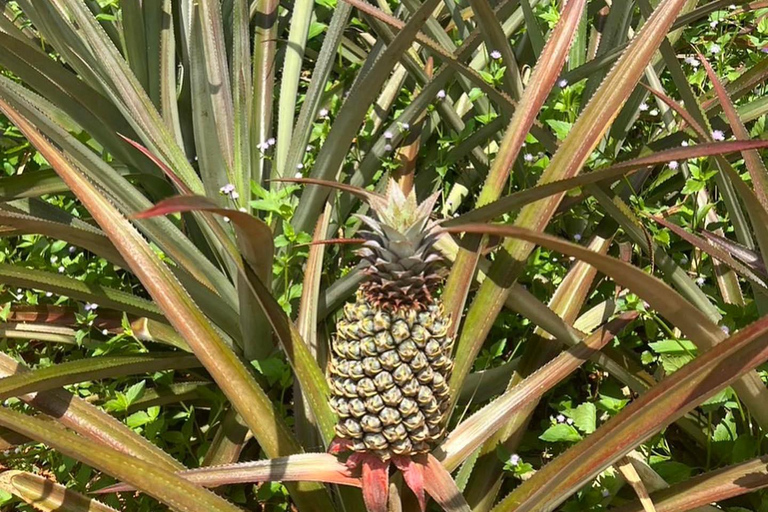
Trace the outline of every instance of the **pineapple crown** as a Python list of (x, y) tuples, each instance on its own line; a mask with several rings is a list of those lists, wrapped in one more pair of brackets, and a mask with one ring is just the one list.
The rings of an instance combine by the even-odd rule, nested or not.
[(434, 301), (434, 291), (442, 278), (436, 271), (436, 266), (442, 259), (433, 247), (439, 235), (436, 222), (430, 219), (430, 214), (439, 194), (434, 194), (421, 203), (417, 202), (415, 191), (404, 194), (395, 181), (390, 180), (385, 196), (370, 196), (368, 200), (376, 218), (363, 215), (358, 216), (371, 230), (360, 232), (365, 241), (361, 249), (356, 252), (366, 264), (366, 281), (362, 286), (361, 290), (371, 302), (385, 308), (393, 309), (406, 308), (424, 309)]

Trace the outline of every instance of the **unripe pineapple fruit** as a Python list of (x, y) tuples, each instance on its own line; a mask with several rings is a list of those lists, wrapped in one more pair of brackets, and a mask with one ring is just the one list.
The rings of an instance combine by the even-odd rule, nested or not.
[(396, 456), (409, 456), (429, 451), (444, 432), (449, 400), (448, 378), (452, 368), (451, 341), (447, 336), (450, 321), (434, 292), (441, 280), (435, 268), (440, 259), (433, 246), (437, 236), (436, 224), (429, 219), (436, 195), (418, 205), (413, 190), (406, 197), (395, 182), (391, 180), (386, 197), (376, 196), (368, 200), (376, 218), (360, 216), (371, 230), (361, 233), (366, 242), (357, 253), (365, 263), (365, 281), (357, 292), (355, 302), (346, 304), (332, 343), (332, 355), (330, 367), (331, 406), (339, 418), (335, 433), (352, 451), (373, 453), (384, 461)]

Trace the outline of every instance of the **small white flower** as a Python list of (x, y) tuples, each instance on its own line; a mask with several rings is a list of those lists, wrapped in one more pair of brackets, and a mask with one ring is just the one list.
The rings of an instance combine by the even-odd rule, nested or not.
[(714, 55), (720, 53), (721, 49), (721, 47), (717, 44), (713, 43), (710, 47), (710, 52)]
[(407, 123), (402, 123), (401, 126), (402, 130), (406, 131), (410, 129), (410, 124), (406, 122)]
[(582, 239), (582, 235), (579, 233), (577, 233), (573, 235), (573, 239), (578, 242), (579, 241)]
[(558, 81), (558, 85), (560, 88), (564, 88), (568, 86), (568, 82), (566, 79), (562, 79)]
[(267, 141), (267, 145), (269, 146), (273, 146), (276, 142), (276, 140), (274, 137), (270, 137)]
[(737, 8), (735, 4), (730, 4), (729, 6), (729, 10), (736, 10)]
[(705, 283), (705, 278), (702, 276), (698, 276), (695, 281), (698, 286), (703, 286)]
[(235, 191), (235, 187), (233, 184), (229, 183), (220, 188), (220, 193), (223, 194), (230, 195)]
[(235, 191), (232, 191), (230, 195), (231, 199), (238, 199), (239, 197), (239, 193)]
[(315, 148), (310, 144), (306, 146), (306, 151), (309, 152), (313, 150)]
[(225, 222), (231, 222), (231, 219), (229, 217), (225, 216), (223, 218)]
[(297, 169), (303, 169), (304, 167), (303, 163), (298, 163), (296, 166)]
[(64, 273), (65, 271), (66, 270), (64, 266), (59, 266), (58, 268), (58, 272), (60, 273)]
[(680, 262), (681, 265), (686, 265), (689, 261), (688, 259), (685, 255), (681, 257)]
[(649, 112), (650, 115), (653, 116), (658, 116), (659, 114), (659, 110), (654, 108), (654, 109)]
[(240, 207), (239, 206), (238, 211), (245, 213), (247, 213), (247, 209), (244, 207)]
[(699, 66), (700, 64), (699, 60), (694, 57), (690, 56), (685, 59), (685, 62), (695, 68)]
[(712, 133), (712, 139), (716, 141), (724, 141), (725, 139), (724, 132), (720, 130), (714, 130)]
[(501, 59), (502, 55), (500, 51), (496, 50), (494, 50), (490, 52), (490, 57), (495, 60), (497, 60)]
[(530, 153), (525, 153), (523, 157), (526, 162), (530, 162), (534, 161), (534, 155), (533, 155)]
[(688, 147), (689, 145), (688, 141), (683, 141), (681, 144), (682, 147)]
[(513, 466), (518, 466), (521, 461), (521, 457), (517, 454), (513, 454), (508, 458), (508, 463)]
[(257, 143), (257, 147), (260, 151), (264, 152), (269, 148), (269, 144), (265, 141), (258, 144)]
[(558, 414), (555, 419), (556, 419), (557, 423), (564, 423), (566, 420), (565, 416), (562, 414)]
[(296, 172), (294, 176), (296, 178), (302, 178), (303, 176), (301, 172)]
[(86, 303), (84, 307), (85, 310), (88, 311), (94, 311), (98, 308), (98, 304), (94, 303)]
[(438, 99), (443, 99), (446, 97), (446, 93), (445, 90), (442, 89), (438, 91), (436, 96), (437, 96)]
[(76, 247), (72, 246), (71, 245), (68, 249), (68, 251), (71, 255), (72, 254), (77, 251)]
[(718, 24), (718, 21), (716, 20), (714, 20), (710, 22), (710, 27), (712, 28), (716, 28)]
[(602, 497), (606, 498), (611, 496), (611, 494), (609, 490), (607, 489), (603, 489), (601, 493)]
[(53, 264), (57, 262), (58, 261), (58, 257), (54, 255), (50, 257), (50, 262)]
[(385, 131), (383, 135), (385, 139), (390, 140), (393, 138), (393, 135), (391, 131)]
[(722, 327), (721, 325), (721, 329), (726, 335), (730, 335), (730, 330), (728, 326), (723, 325)]
[(567, 418), (566, 422), (568, 425), (572, 425), (574, 424), (574, 420), (571, 418)]
[(102, 334), (105, 336), (108, 336), (109, 334), (109, 332), (106, 328), (102, 330)]
[(639, 110), (644, 112), (649, 110), (649, 107), (647, 103), (644, 102), (640, 104), (639, 109)]
[(329, 114), (329, 113), (328, 109), (324, 108), (323, 108), (319, 110), (318, 114), (320, 118), (326, 118)]
[(21, 294), (23, 292), (22, 288), (17, 288), (16, 292), (17, 294)]
[(678, 162), (673, 160), (668, 163), (669, 168), (673, 170), (674, 170), (678, 169), (679, 165), (679, 163)]
[(391, 145), (387, 143), (386, 145), (385, 143), (384, 150), (386, 151), (390, 151), (392, 150), (392, 146)]
[(53, 293), (52, 295), (52, 292), (48, 291), (50, 292), (46, 292), (45, 295), (47, 297), (52, 297)]

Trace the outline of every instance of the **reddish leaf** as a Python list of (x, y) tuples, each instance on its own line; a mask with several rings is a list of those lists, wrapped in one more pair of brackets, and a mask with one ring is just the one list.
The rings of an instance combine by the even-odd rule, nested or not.
[(179, 191), (184, 194), (192, 194), (194, 193), (179, 176), (158, 157), (152, 153), (149, 149), (137, 142), (132, 140), (125, 136), (118, 133), (118, 136), (143, 154), (159, 167), (164, 173), (174, 184)]
[(367, 454), (362, 463), (362, 485), (364, 501), (369, 512), (387, 512), (387, 508), (389, 489), (389, 461), (383, 461), (373, 454)]
[(427, 454), (427, 463), (424, 468), (424, 482), (426, 491), (440, 506), (445, 512), (469, 512), (470, 508), (458, 487), (448, 471), (432, 454)]
[(415, 460), (411, 457), (397, 456), (393, 458), (394, 464), (402, 473), (406, 483), (416, 496), (422, 512), (426, 512), (426, 498), (424, 486), (424, 465), (423, 456), (417, 456), (419, 460)]

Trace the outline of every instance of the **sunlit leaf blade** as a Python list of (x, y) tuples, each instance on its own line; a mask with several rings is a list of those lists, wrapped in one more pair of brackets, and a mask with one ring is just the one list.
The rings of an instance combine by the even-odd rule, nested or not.
[(463, 496), (450, 474), (446, 469), (432, 454), (427, 454), (427, 462), (424, 468), (424, 483), (426, 492), (447, 512), (469, 512), (470, 509)]
[[(567, 57), (570, 44), (584, 8), (585, 0), (579, 0), (568, 3), (563, 14), (534, 69), (528, 86), (525, 90), (506, 130), (495, 159), (484, 184), (477, 202), (478, 209), (495, 201), (500, 197), (513, 165), (523, 146), (524, 142), (559, 74)], [(468, 243), (479, 246), (474, 250), (462, 248), (456, 258), (446, 285), (443, 298), (447, 312), (454, 318), (458, 318), (466, 300), (470, 282), (477, 264), (478, 252), (482, 250), (479, 239)], [(505, 41), (507, 55), (501, 54), (506, 58), (515, 59)], [(453, 335), (457, 332), (459, 326), (455, 324)]]
[(6, 263), (0, 263), (0, 278), (6, 285), (45, 290), (56, 294), (94, 303), (106, 308), (111, 308), (140, 316), (144, 316), (161, 321), (165, 320), (160, 309), (147, 300), (123, 291), (94, 284), (89, 284), (63, 274), (25, 268), (18, 265), (13, 265)]
[(5, 399), (23, 394), (48, 390), (79, 382), (137, 374), (151, 373), (157, 371), (173, 369), (187, 369), (197, 367), (201, 365), (194, 356), (171, 353), (157, 353), (119, 356), (107, 356), (69, 361), (17, 374), (0, 379), (0, 399)]
[[(722, 501), (730, 498), (768, 487), (768, 457), (764, 456), (745, 462), (702, 474), (651, 494), (651, 498), (658, 512), (681, 512), (705, 505)], [(638, 503), (632, 503), (612, 509), (616, 512), (642, 512), (642, 506)]]
[(111, 448), (102, 446), (59, 427), (55, 428), (48, 422), (21, 414), (3, 407), (0, 411), (0, 424), (39, 441), (64, 454), (74, 458), (130, 484), (142, 490), (177, 511), (196, 512), (203, 510), (214, 512), (234, 512), (240, 509), (214, 494), (180, 477), (149, 462), (129, 456)]
[[(136, 458), (140, 458), (171, 471), (181, 470), (183, 466), (175, 459), (110, 415), (93, 405), (63, 389), (56, 389), (38, 393), (34, 393), (18, 397), (24, 402), (50, 416), (63, 425), (85, 437), (93, 440), (99, 444), (113, 448)], [(5, 377), (30, 371), (6, 354), (0, 352), (0, 376)]]
[[(659, 5), (653, 15), (637, 34), (575, 123), (539, 180), (539, 185), (577, 175), (623, 106), (684, 4), (687, 0), (664, 0)], [(453, 394), (459, 389), (507, 297), (511, 288), (534, 246), (531, 242), (513, 241), (504, 242), (503, 250), (497, 257), (487, 279), (481, 286), (466, 316), (461, 336), (457, 340), (455, 352), (455, 364), (450, 383)], [(540, 232), (545, 228), (564, 196), (564, 192), (549, 198), (525, 206), (516, 218), (515, 225)]]
[(326, 444), (333, 438), (333, 428), (336, 422), (335, 416), (328, 405), (329, 388), (326, 380), (319, 366), (295, 327), (266, 287), (259, 276), (270, 275), (272, 258), (273, 244), (271, 231), (267, 225), (258, 219), (244, 212), (220, 208), (203, 196), (178, 196), (161, 202), (149, 210), (137, 214), (136, 218), (145, 218), (183, 211), (208, 211), (229, 217), (238, 230), (240, 242), (247, 244), (249, 252), (260, 256), (253, 261), (260, 267), (253, 268), (249, 262), (243, 262), (244, 277), (254, 296), (259, 302), (280, 341), (285, 352), (308, 399), (313, 412), (317, 417)]
[[(242, 415), (268, 456), (278, 456), (301, 450), (290, 430), (276, 413), (269, 399), (248, 370), (196, 306), (190, 297), (136, 229), (63, 155), (22, 116), (1, 99), (0, 108), (17, 126), (60, 175), (110, 238), (129, 264), (132, 270), (161, 308), (170, 322), (186, 340), (200, 361), (212, 375), (221, 389)], [(305, 493), (296, 493), (296, 501), (311, 510), (323, 510), (330, 506), (329, 498), (322, 490), (305, 499)], [(304, 484), (308, 489), (319, 489), (320, 485)]]
[[(270, 481), (323, 481), (329, 483), (359, 487), (361, 486), (360, 478), (353, 476), (348, 467), (339, 461), (337, 457), (330, 454), (320, 453), (306, 453), (271, 459), (208, 467), (184, 471), (177, 474), (187, 480), (205, 487), (213, 487), (241, 483), (252, 483)], [(123, 491), (132, 488), (123, 484), (119, 484), (97, 491), (103, 493)]]
[(18, 497), (38, 510), (45, 512), (117, 512), (114, 508), (87, 497), (41, 476), (21, 471), (5, 471), (0, 474), (0, 489), (12, 494)]
[(763, 318), (734, 335), (726, 342), (717, 345), (663, 380), (629, 405), (588, 437), (545, 466), (500, 503), (494, 510), (498, 512), (507, 511), (552, 510), (588, 480), (653, 434), (734, 381), (738, 376), (763, 363), (768, 357), (768, 318)]
[(732, 257), (730, 253), (723, 250), (718, 246), (708, 243), (704, 240), (694, 235), (689, 233), (680, 227), (661, 217), (653, 216), (648, 216), (652, 219), (673, 232), (697, 248), (724, 263), (752, 282), (765, 289), (766, 285), (765, 281), (753, 272), (749, 267), (742, 265), (739, 261)]
[[(589, 250), (579, 245), (563, 241), (558, 238), (513, 226), (487, 225), (479, 224), (446, 228), (450, 232), (458, 232), (462, 231), (516, 237), (575, 257), (596, 267), (619, 284), (631, 290), (649, 303), (651, 307), (667, 318), (674, 319), (676, 325), (682, 333), (702, 350), (708, 349), (724, 340), (728, 336), (701, 311), (683, 298), (673, 289), (665, 283), (634, 266)], [(749, 372), (734, 383), (734, 388), (757, 420), (762, 423), (768, 421), (768, 412), (761, 404), (768, 399), (768, 392), (756, 372)]]
[(637, 316), (636, 314), (625, 314), (557, 357), (514, 387), (458, 425), (434, 452), (434, 456), (449, 470), (453, 470), (508, 421), (508, 416), (526, 404), (535, 401), (597, 352), (614, 338), (616, 334)]
[(707, 143), (675, 148), (619, 163), (609, 167), (592, 171), (575, 177), (559, 180), (522, 190), (444, 222), (444, 226), (451, 226), (491, 220), (538, 200), (586, 185), (604, 181), (609, 182), (620, 177), (651, 166), (665, 164), (671, 161), (684, 161), (688, 159), (726, 154), (754, 149), (768, 148), (768, 141), (760, 140), (749, 140), (747, 141), (731, 141)]

